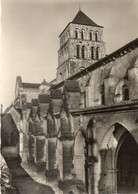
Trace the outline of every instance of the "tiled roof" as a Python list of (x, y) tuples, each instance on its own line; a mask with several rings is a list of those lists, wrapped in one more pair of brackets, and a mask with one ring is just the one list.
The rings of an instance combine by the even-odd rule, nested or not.
[(38, 106), (38, 99), (32, 99), (31, 102), (32, 102), (32, 106)]
[(33, 88), (38, 89), (40, 85), (41, 84), (35, 83), (23, 83), (23, 88)]
[(50, 95), (52, 99), (62, 99), (62, 95), (61, 90), (53, 89), (50, 90)]
[(75, 80), (66, 80), (64, 86), (64, 91), (73, 92), (80, 92), (80, 90), (79, 83)]
[(103, 27), (98, 25), (93, 21), (86, 15), (80, 10), (79, 11), (73, 20), (72, 23), (76, 24), (87, 25), (92, 26), (101, 27)]
[(38, 96), (39, 102), (42, 103), (49, 103), (50, 101), (50, 95), (49, 95), (42, 94)]

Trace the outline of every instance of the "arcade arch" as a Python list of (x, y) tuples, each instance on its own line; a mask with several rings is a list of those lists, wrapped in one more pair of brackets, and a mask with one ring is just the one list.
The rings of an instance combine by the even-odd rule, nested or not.
[[(101, 178), (99, 183), (100, 189), (99, 187), (100, 192), (111, 193), (115, 193), (119, 192), (128, 193), (136, 192), (138, 188), (137, 180), (138, 178), (138, 159), (135, 157), (138, 153), (138, 146), (134, 138), (131, 134), (125, 127), (118, 123), (115, 123), (107, 132), (104, 137), (100, 148), (101, 160)], [(135, 171), (134, 169), (135, 166)]]

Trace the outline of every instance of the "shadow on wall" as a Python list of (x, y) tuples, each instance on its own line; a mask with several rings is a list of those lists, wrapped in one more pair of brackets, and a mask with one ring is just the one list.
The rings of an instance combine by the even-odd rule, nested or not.
[(1, 129), (2, 133), (1, 138), (2, 136), (2, 153), (4, 157), (10, 158), (14, 158), (18, 157), (19, 153), (19, 133), (15, 123), (11, 115), (12, 114), (7, 114), (3, 116), (2, 121), (2, 127)]

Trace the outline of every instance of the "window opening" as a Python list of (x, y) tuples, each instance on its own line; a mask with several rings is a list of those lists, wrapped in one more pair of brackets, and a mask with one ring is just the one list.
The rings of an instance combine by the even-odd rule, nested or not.
[(85, 59), (85, 46), (82, 46), (82, 58)]
[(78, 44), (76, 47), (77, 58), (80, 58), (80, 46)]

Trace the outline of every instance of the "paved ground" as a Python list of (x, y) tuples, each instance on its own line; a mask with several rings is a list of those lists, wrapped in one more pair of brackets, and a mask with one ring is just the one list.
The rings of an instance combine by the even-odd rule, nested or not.
[(16, 187), (18, 189), (19, 193), (20, 194), (54, 194), (53, 190), (48, 186), (41, 184), (38, 183), (33, 180), (20, 165), (20, 161), (16, 159), (12, 160), (6, 160), (8, 166), (12, 173), (12, 185)]

